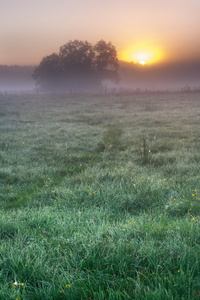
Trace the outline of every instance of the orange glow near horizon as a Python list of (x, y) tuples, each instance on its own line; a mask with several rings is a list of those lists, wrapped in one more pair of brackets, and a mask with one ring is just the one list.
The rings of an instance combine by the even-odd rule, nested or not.
[(127, 62), (131, 62), (138, 63), (142, 65), (152, 64), (156, 63), (161, 62), (164, 60), (164, 56), (162, 50), (158, 47), (147, 44), (141, 43), (143, 44), (137, 44), (132, 46), (119, 54), (119, 59)]

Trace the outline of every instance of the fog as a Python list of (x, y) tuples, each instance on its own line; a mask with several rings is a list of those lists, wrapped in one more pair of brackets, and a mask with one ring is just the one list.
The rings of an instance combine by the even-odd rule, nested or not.
[(142, 65), (138, 64), (121, 62), (120, 65), (120, 79), (121, 77), (120, 85), (127, 88), (138, 89), (148, 89), (163, 90), (167, 89), (171, 90), (187, 88), (187, 89), (200, 88), (200, 62), (183, 62), (167, 64), (153, 65)]
[[(139, 64), (120, 62), (120, 66), (119, 75), (120, 79), (118, 83), (116, 84), (106, 81), (103, 82), (102, 91), (108, 90), (113, 88), (117, 89), (144, 90), (163, 90), (200, 89), (200, 62), (196, 62), (178, 63), (162, 65), (147, 65), (143, 66)], [(36, 85), (32, 77), (34, 66), (0, 66), (0, 93), (13, 92), (35, 92), (39, 89)], [(77, 92), (83, 90), (83, 82), (80, 77), (79, 83), (74, 81), (70, 90)], [(87, 86), (86, 90), (94, 92), (94, 88), (91, 81), (91, 87)], [(56, 91), (59, 92), (59, 87)]]
[(0, 93), (13, 92), (19, 92), (24, 91), (22, 92), (29, 91), (33, 91), (35, 88), (35, 84), (32, 75), (34, 68), (33, 66), (22, 66), (24, 67), (18, 66), (12, 66), (0, 65)]

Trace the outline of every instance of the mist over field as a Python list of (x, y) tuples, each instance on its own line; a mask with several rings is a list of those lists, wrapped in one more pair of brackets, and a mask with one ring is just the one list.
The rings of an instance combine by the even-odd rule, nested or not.
[(33, 66), (12, 66), (0, 65), (0, 92), (4, 93), (8, 91), (12, 92), (21, 91), (30, 91), (34, 89), (35, 88), (35, 84), (33, 80), (32, 75), (34, 68)]
[(160, 65), (161, 64), (153, 65), (147, 65), (143, 66), (139, 64), (121, 62), (120, 74), (121, 78), (121, 85), (128, 88), (128, 87), (146, 89), (157, 89), (155, 90), (164, 89), (179, 89), (187, 87), (194, 88), (200, 88), (200, 62), (195, 62), (175, 63)]
[[(103, 82), (103, 88), (114, 88), (119, 89), (123, 88), (128, 89), (139, 89), (143, 90), (147, 89), (152, 90), (162, 90), (199, 89), (200, 87), (200, 62), (191, 62), (164, 64), (147, 65), (143, 66), (139, 64), (124, 62), (120, 61), (119, 76), (119, 82), (116, 84), (107, 82)], [(32, 76), (35, 66), (1, 66), (0, 67), (0, 93), (8, 92), (31, 91), (36, 90), (36, 85)], [(74, 84), (75, 90), (79, 92), (79, 83)]]

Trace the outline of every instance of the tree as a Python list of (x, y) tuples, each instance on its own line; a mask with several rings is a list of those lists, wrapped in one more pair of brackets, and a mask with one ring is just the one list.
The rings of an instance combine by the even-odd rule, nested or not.
[(54, 53), (50, 55), (43, 58), (38, 67), (36, 67), (32, 76), (36, 80), (37, 84), (45, 90), (55, 90), (60, 87), (60, 81), (62, 77), (62, 72), (60, 58), (56, 53)]
[(71, 89), (80, 90), (95, 88), (100, 87), (104, 79), (108, 79), (114, 81), (118, 80), (118, 74), (119, 66), (116, 49), (111, 43), (112, 42), (107, 43), (102, 39), (93, 46), (87, 41), (74, 40), (67, 43), (60, 47), (59, 54), (53, 54), (43, 58), (38, 67), (36, 67), (33, 76), (39, 86), (44, 89), (57, 90), (67, 90)]
[(103, 40), (99, 40), (94, 47), (95, 53), (95, 68), (98, 75), (101, 79), (108, 79), (116, 81), (118, 80), (118, 78), (119, 62), (117, 56), (117, 52), (115, 48), (111, 43), (112, 42), (107, 43)]
[(66, 85), (70, 88), (76, 88), (81, 89), (88, 88), (91, 84), (93, 72), (93, 68), (94, 52), (92, 45), (88, 41), (84, 41), (74, 40), (75, 41), (70, 41), (64, 45), (60, 47), (59, 57), (60, 57), (62, 69), (64, 73), (66, 80)]
[(86, 41), (73, 40), (75, 41), (70, 41), (64, 45), (60, 47), (60, 51), (59, 54), (62, 64), (63, 69), (67, 72), (68, 72), (68, 70), (73, 72), (80, 71), (91, 71), (94, 57), (94, 51), (92, 45)]

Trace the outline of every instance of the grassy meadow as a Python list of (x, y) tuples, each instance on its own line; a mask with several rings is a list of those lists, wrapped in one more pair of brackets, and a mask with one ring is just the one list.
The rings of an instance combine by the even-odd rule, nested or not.
[(200, 299), (200, 126), (200, 93), (170, 93), (119, 95), (0, 95), (0, 300), (51, 300), (58, 299), (81, 300), (162, 299), (167, 300)]

